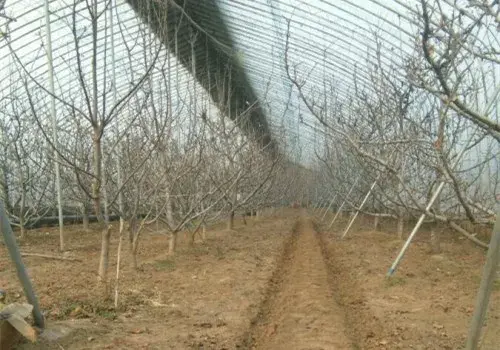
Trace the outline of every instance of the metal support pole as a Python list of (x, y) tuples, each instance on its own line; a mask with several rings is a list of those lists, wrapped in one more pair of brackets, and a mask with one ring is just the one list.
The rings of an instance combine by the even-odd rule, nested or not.
[[(117, 176), (117, 183), (119, 191), (118, 195), (119, 217), (119, 242), (117, 250), (116, 274), (114, 300), (114, 305), (116, 309), (118, 307), (119, 293), (119, 282), (121, 262), (121, 252), (123, 240), (124, 224), (125, 226), (124, 215), (124, 210), (122, 170), (122, 164), (120, 160), (122, 153), (122, 149), (121, 144), (118, 144), (118, 151), (116, 156)], [(112, 74), (112, 86), (113, 106), (116, 105), (117, 100), (116, 79), (116, 64), (115, 53), (114, 30), (113, 12), (116, 7), (116, 2), (113, 0), (110, 5), (109, 8), (111, 48)], [(120, 142), (119, 118), (116, 118), (115, 132), (117, 141)], [(109, 225), (109, 220), (107, 208), (107, 195), (105, 191), (105, 209), (106, 221)]]
[(314, 205), (312, 206), (313, 212), (314, 213), (316, 214), (317, 212), (321, 213), (326, 207), (328, 202), (327, 202), (323, 199), (322, 199), (318, 201), (318, 205), (316, 206)]
[[(498, 206), (496, 213), (496, 221), (493, 229), (493, 233), (489, 245), (485, 264), (483, 271), (480, 287), (477, 296), (473, 315), (469, 330), (465, 350), (477, 350), (482, 328), (487, 312), (490, 297), (496, 277), (496, 273), (500, 262), (500, 206)], [(498, 85), (497, 90), (490, 101), (489, 105), (492, 105), (496, 101), (496, 97), (500, 92), (500, 85)], [(498, 116), (498, 104), (496, 104), (496, 113)], [(488, 111), (489, 107), (487, 107), (485, 115)]]
[(58, 142), (57, 123), (55, 103), (55, 96), (53, 62), (52, 51), (51, 30), (50, 19), (49, 0), (45, 0), (45, 18), (46, 22), (47, 56), (49, 83), (49, 90), (51, 94), (50, 99), (50, 109), (52, 124), (54, 151), (54, 157), (55, 175), (58, 209), (60, 244), (60, 250), (64, 251), (65, 248), (64, 241), (63, 210), (62, 205), (62, 195), (60, 175), (59, 157), (59, 153), (57, 152)]
[(33, 307), (33, 315), (36, 326), (43, 329), (45, 325), (43, 316), (41, 312), (39, 304), (30, 279), (28, 275), (15, 239), (15, 237), (10, 224), (5, 210), (3, 201), (0, 201), (0, 229), (3, 235), (5, 244), (9, 252), (11, 258), (16, 268), (17, 275), (21, 283), (28, 301)]
[[(376, 184), (384, 172), (380, 171), (375, 180), (371, 186), (368, 192), (362, 202), (360, 206), (357, 208), (355, 213), (351, 219), (342, 236), (341, 237), (342, 240), (346, 235), (350, 229), (352, 225), (356, 219), (358, 215), (360, 210), (361, 210), (368, 199), (374, 188)], [(390, 161), (397, 149), (393, 149), (390, 153), (389, 158)]]
[(346, 235), (347, 234), (358, 215), (360, 210), (362, 210), (363, 207), (369, 197), (380, 177), (382, 173), (381, 171), (371, 186), (368, 192), (364, 198), (359, 208), (356, 209), (356, 211), (341, 237), (342, 240)]
[(317, 212), (321, 213), (326, 207), (328, 202), (326, 200), (322, 199), (321, 201), (318, 201), (318, 204), (315, 209), (313, 206), (314, 211)]
[(326, 215), (330, 209), (338, 194), (338, 191), (333, 197), (328, 206), (325, 210), (321, 218), (321, 221), (323, 221)]
[[(423, 222), (427, 213), (442, 190), (446, 182), (442, 181), (439, 185), (432, 197), (430, 201), (426, 207), (426, 211), (420, 217), (417, 223), (408, 238), (394, 262), (387, 273), (388, 277), (392, 276), (396, 270), (406, 251), (409, 247), (413, 238)], [(479, 127), (477, 127), (471, 135), (465, 144), (465, 145), (452, 167), (452, 171), (458, 166), (462, 158), (467, 150), (475, 135)], [(497, 86), (492, 98), (485, 108), (484, 113), (485, 115), (488, 114), (490, 109), (496, 101), (496, 97), (500, 94), (500, 84)]]
[[(420, 217), (418, 221), (408, 238), (400, 252), (387, 274), (387, 276), (391, 276), (395, 271), (399, 263), (403, 257), (411, 242), (413, 238), (418, 231), (426, 216), (426, 213), (423, 213)], [(425, 209), (426, 212), (428, 212), (441, 192), (444, 187), (445, 182), (441, 182), (437, 189), (428, 203)]]
[(489, 246), (480, 286), (476, 299), (476, 303), (468, 334), (466, 346), (465, 350), (476, 350), (478, 345), (485, 317), (486, 316), (490, 297), (497, 274), (498, 266), (500, 262), (500, 206), (496, 215), (497, 216)]
[(342, 210), (346, 202), (346, 199), (349, 197), (360, 178), (360, 176), (358, 176), (358, 177), (353, 184), (350, 189), (348, 193), (345, 198), (340, 207), (337, 211), (336, 214), (330, 223), (328, 227), (328, 229), (330, 229), (337, 218), (339, 214)]

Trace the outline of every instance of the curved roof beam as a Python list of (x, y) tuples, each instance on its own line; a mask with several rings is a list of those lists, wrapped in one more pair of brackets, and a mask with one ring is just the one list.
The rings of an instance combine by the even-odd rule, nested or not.
[[(185, 68), (195, 75), (196, 80), (204, 87), (214, 101), (233, 121), (240, 115), (247, 115), (244, 121), (238, 121), (243, 132), (256, 137), (261, 145), (272, 152), (277, 152), (277, 146), (273, 140), (267, 120), (256, 94), (250, 83), (246, 73), (238, 60), (230, 34), (216, 0), (206, 0), (202, 2), (191, 0), (176, 0), (156, 1), (126, 0), (144, 22), (148, 24), (162, 42), (168, 46)], [(229, 97), (229, 108), (225, 107), (227, 96), (221, 96), (219, 86), (208, 83), (207, 70), (211, 76), (210, 80), (220, 82), (225, 86), (231, 86), (231, 93)], [(211, 21), (218, 24), (217, 38), (204, 30), (207, 26), (203, 19), (203, 13), (211, 13)], [(176, 47), (176, 42), (191, 42), (196, 37), (194, 52), (196, 64), (196, 73), (192, 68), (192, 53), (190, 46)]]

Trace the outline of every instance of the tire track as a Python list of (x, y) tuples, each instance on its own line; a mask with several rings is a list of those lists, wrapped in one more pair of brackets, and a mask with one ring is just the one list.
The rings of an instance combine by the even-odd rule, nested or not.
[(253, 323), (246, 341), (243, 347), (247, 349), (305, 349), (351, 349), (352, 345), (345, 333), (343, 312), (335, 302), (330, 285), (328, 268), (325, 262), (320, 241), (311, 220), (302, 216), (296, 224), (291, 238), (286, 244), (280, 263), (271, 281), (266, 300), (262, 304), (260, 313)]

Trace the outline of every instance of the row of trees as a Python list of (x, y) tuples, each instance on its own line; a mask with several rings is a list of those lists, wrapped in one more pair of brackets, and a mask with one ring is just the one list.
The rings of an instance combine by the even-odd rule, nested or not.
[[(189, 227), (193, 235), (209, 223), (227, 216), (227, 229), (233, 229), (235, 213), (288, 203), (295, 200), (292, 185), (305, 180), (305, 170), (278, 154), (269, 152), (256, 141), (262, 135), (245, 135), (239, 130), (253, 106), (233, 120), (220, 111), (232, 110), (223, 104), (215, 106), (193, 78), (183, 72), (171, 55), (145, 25), (138, 23), (139, 31), (132, 35), (112, 22), (121, 15), (112, 2), (95, 0), (86, 2), (75, 1), (62, 18), (62, 28), (71, 34), (65, 38), (72, 48), (57, 67), (55, 86), (38, 76), (34, 66), (46, 57), (41, 56), (29, 61), (14, 49), (9, 37), (5, 37), (11, 56), (9, 91), (0, 98), (0, 143), (5, 152), (0, 153), (0, 193), (15, 226), (19, 226), (21, 239), (27, 235), (26, 229), (48, 215), (57, 215), (57, 195), (59, 190), (63, 215), (80, 215), (83, 219), (83, 229), (88, 229), (90, 215), (95, 216), (101, 235), (101, 250), (98, 274), (100, 282), (108, 279), (111, 231), (111, 218), (120, 217), (119, 238), (128, 242), (134, 267), (138, 266), (137, 253), (141, 234), (145, 226), (159, 222), (168, 234), (168, 254), (175, 253), (178, 232)], [(227, 81), (216, 81), (207, 69), (205, 78), (213, 81), (222, 96), (221, 101), (229, 101), (233, 91)], [(43, 41), (49, 61), (48, 70), (53, 71), (49, 36)], [(120, 62), (115, 47), (119, 45), (126, 49)], [(65, 250), (67, 245), (61, 229), (60, 250)], [(104, 27), (109, 27), (112, 33), (102, 32)], [(190, 44), (193, 48), (197, 41), (194, 36)]]
[[(403, 233), (403, 221), (426, 213), (430, 221), (446, 223), (484, 248), (487, 244), (478, 240), (467, 228), (479, 224), (492, 225), (499, 182), (499, 147), (500, 133), (498, 97), (500, 93), (499, 74), (498, 12), (487, 2), (471, 2), (470, 6), (461, 8), (438, 1), (421, 0), (419, 8), (410, 14), (415, 21), (415, 34), (414, 50), (405, 57), (400, 67), (388, 64), (383, 59), (393, 53), (375, 33), (373, 40), (377, 43), (377, 49), (367, 56), (376, 58), (367, 65), (368, 75), (355, 71), (353, 90), (346, 91), (334, 76), (323, 76), (323, 82), (308, 80), (312, 72), (303, 70), (302, 61), (294, 59), (289, 50), (294, 41), (289, 20), (286, 41), (285, 64), (288, 77), (301, 101), (315, 122), (302, 122), (317, 135), (316, 165), (315, 170), (321, 180), (317, 204), (326, 207), (331, 203), (334, 209), (355, 210), (374, 216), (377, 224), (379, 216), (397, 219), (400, 238)], [(436, 191), (440, 193), (431, 208), (425, 208)], [(439, 240), (435, 231), (433, 235), (434, 250), (439, 251)], [(373, 186), (369, 199), (361, 208), (362, 201)], [(325, 88), (318, 90), (318, 83)]]

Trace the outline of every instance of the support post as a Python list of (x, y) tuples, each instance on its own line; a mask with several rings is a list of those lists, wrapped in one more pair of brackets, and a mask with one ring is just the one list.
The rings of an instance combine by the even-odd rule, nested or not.
[(368, 199), (375, 186), (379, 179), (382, 173), (381, 171), (371, 186), (369, 190), (363, 200), (360, 206), (356, 209), (355, 213), (351, 219), (342, 236), (341, 235), (341, 239), (343, 239), (349, 231), (351, 227), (356, 219), (358, 215), (360, 210), (361, 210)]
[[(384, 172), (382, 171), (381, 170), (375, 179), (368, 192), (363, 200), (361, 204), (356, 210), (344, 232), (342, 236), (341, 235), (341, 239), (343, 239), (349, 231), (352, 225), (356, 219), (358, 215), (360, 210), (361, 210), (368, 199), (375, 186), (380, 178)], [(393, 149), (390, 153), (388, 160), (392, 159), (393, 156), (397, 149)]]
[[(112, 65), (113, 101), (113, 105), (116, 105), (117, 100), (116, 79), (116, 64), (115, 53), (114, 30), (114, 21), (113, 12), (116, 7), (116, 2), (117, 1), (113, 0), (110, 7), (109, 7), (111, 39), (111, 57)], [(120, 215), (119, 223), (119, 227), (120, 233), (123, 232), (125, 222), (124, 221), (124, 206), (123, 191), (122, 187), (123, 183), (122, 176), (122, 164), (120, 158), (122, 154), (122, 149), (119, 144), (117, 155), (117, 180), (119, 191), (118, 195), (119, 217)], [(119, 118), (116, 118), (115, 134), (117, 135), (117, 139), (119, 139), (120, 126), (119, 122)]]
[(325, 209), (321, 218), (321, 221), (323, 221), (326, 215), (330, 209), (338, 194), (338, 191), (332, 198), (332, 199), (329, 204), (327, 208)]
[(421, 215), (414, 228), (410, 234), (402, 249), (389, 270), (387, 274), (388, 277), (392, 276), (397, 268), (404, 255), (416, 233), (417, 233), (425, 218), (427, 213), (431, 208), (437, 198), (441, 192), (446, 182), (441, 182), (425, 208), (425, 212)]
[[(388, 278), (393, 275), (397, 268), (406, 251), (409, 247), (413, 238), (417, 232), (423, 222), (427, 213), (430, 209), (442, 190), (446, 182), (442, 181), (439, 185), (428, 204), (426, 207), (425, 211), (420, 217), (418, 221), (398, 255), (387, 273)], [(479, 127), (476, 127), (465, 144), (461, 152), (457, 157), (455, 162), (451, 168), (453, 170), (458, 166), (462, 158), (469, 147), (474, 138)], [(495, 92), (492, 99), (488, 103), (484, 110), (484, 115), (489, 114), (490, 109), (496, 101), (497, 97), (500, 93), (500, 83), (496, 87)]]
[(477, 350), (482, 328), (487, 312), (490, 297), (496, 277), (496, 273), (500, 262), (500, 206), (497, 211), (495, 224), (489, 246), (478, 293), (476, 299), (476, 303), (473, 316), (470, 325), (465, 350)]
[(55, 96), (54, 77), (53, 64), (52, 49), (51, 30), (50, 19), (49, 0), (45, 0), (45, 12), (46, 28), (47, 50), (46, 49), (48, 67), (49, 83), (49, 90), (51, 94), (50, 99), (50, 109), (52, 125), (53, 143), (55, 148), (54, 151), (54, 157), (55, 177), (57, 197), (60, 241), (60, 250), (64, 251), (65, 248), (64, 239), (63, 212), (62, 207), (62, 195), (60, 175), (60, 164), (59, 166), (60, 159), (58, 151), (57, 152), (58, 143), (57, 122), (55, 104)]
[[(117, 148), (118, 149), (116, 162), (117, 170), (117, 182), (119, 190), (118, 196), (119, 216), (119, 242), (117, 250), (117, 256), (115, 284), (114, 306), (117, 308), (119, 299), (119, 283), (121, 263), (121, 255), (123, 240), (125, 220), (124, 219), (124, 208), (123, 191), (122, 187), (123, 183), (122, 176), (122, 164), (120, 158), (122, 154), (122, 148), (119, 144)], [(111, 35), (110, 34), (111, 43), (112, 79), (112, 83), (113, 105), (116, 105), (117, 100), (116, 81), (116, 64), (115, 53), (114, 30), (113, 12), (116, 6), (116, 2), (113, 0), (109, 7), (110, 27)], [(119, 140), (119, 117), (116, 120), (115, 132)], [(110, 222), (107, 211), (107, 195), (105, 198), (105, 208), (106, 222)]]
[(11, 259), (15, 265), (17, 274), (25, 293), (28, 303), (33, 306), (33, 315), (36, 326), (43, 329), (45, 325), (43, 316), (41, 312), (39, 304), (30, 279), (28, 275), (15, 239), (15, 237), (10, 224), (8, 220), (3, 201), (0, 201), (0, 229), (2, 232), (5, 244), (9, 252)]
[(351, 187), (349, 191), (341, 205), (337, 211), (336, 214), (330, 223), (328, 227), (328, 229), (330, 229), (337, 218), (339, 214), (343, 208), (346, 202), (346, 199), (349, 197), (353, 190), (360, 178), (360, 176), (359, 175)]

